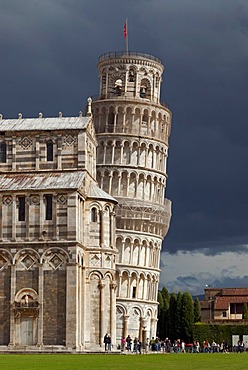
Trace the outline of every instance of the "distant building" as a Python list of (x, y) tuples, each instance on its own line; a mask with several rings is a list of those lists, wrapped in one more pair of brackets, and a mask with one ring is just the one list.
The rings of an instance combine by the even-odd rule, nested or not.
[(216, 322), (221, 321), (221, 322), (240, 321), (244, 319), (244, 305), (247, 304), (248, 306), (248, 288), (212, 288), (210, 287), (205, 289), (205, 300), (200, 302), (201, 304), (201, 321), (205, 322), (214, 321)]
[(162, 241), (168, 230), (171, 216), (171, 202), (164, 198), (167, 178), (168, 139), (171, 127), (171, 113), (167, 105), (160, 102), (160, 90), (163, 68), (160, 60), (150, 55), (138, 53), (109, 53), (99, 58), (100, 96), (88, 100), (87, 116), (69, 117), (44, 118), (40, 112), (39, 118), (23, 118), (20, 113), (18, 119), (6, 119), (0, 117), (0, 348), (10, 348), (37, 347), (41, 350), (56, 346), (62, 349), (78, 351), (100, 346), (106, 333), (111, 335), (113, 344), (120, 343), (121, 337), (129, 335), (142, 339), (156, 335), (157, 317), (157, 295), (160, 269), (159, 264)]

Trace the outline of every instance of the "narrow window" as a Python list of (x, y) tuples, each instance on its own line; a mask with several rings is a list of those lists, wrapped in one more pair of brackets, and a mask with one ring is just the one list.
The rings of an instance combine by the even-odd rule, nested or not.
[(223, 311), (222, 313), (223, 317), (227, 317), (227, 315), (226, 311)]
[(7, 147), (5, 142), (2, 142), (0, 145), (0, 162), (2, 163), (6, 163), (6, 149)]
[(132, 294), (132, 298), (136, 298), (136, 286), (134, 286), (133, 289)]
[(91, 209), (91, 222), (97, 222), (97, 210), (95, 207)]
[(25, 221), (25, 196), (19, 196), (18, 199), (19, 208), (18, 213), (18, 220), (21, 221)]
[(53, 161), (54, 154), (53, 153), (53, 143), (51, 140), (47, 142), (47, 161)]
[(46, 220), (52, 220), (53, 204), (52, 205), (53, 200), (53, 196), (51, 195), (47, 195), (45, 196), (46, 202)]

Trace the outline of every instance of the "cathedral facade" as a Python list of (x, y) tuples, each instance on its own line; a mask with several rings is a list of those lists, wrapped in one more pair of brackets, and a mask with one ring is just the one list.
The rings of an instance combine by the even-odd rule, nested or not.
[(106, 332), (111, 335), (113, 345), (119, 344), (122, 337), (129, 335), (143, 340), (156, 335), (157, 311), (157, 295), (159, 279), (159, 264), (162, 241), (168, 231), (171, 214), (171, 202), (165, 198), (167, 174), (166, 168), (171, 121), (171, 112), (165, 103), (160, 102), (160, 89), (162, 78), (163, 66), (160, 60), (148, 54), (120, 52), (105, 54), (99, 58), (100, 96), (89, 98), (86, 117), (80, 112), (79, 117), (63, 117), (61, 112), (57, 118), (46, 118), (40, 113), (38, 118), (23, 118), (20, 113), (17, 119), (0, 118), (0, 348), (5, 349), (37, 348), (46, 350), (57, 347), (61, 350), (80, 351), (101, 346)]

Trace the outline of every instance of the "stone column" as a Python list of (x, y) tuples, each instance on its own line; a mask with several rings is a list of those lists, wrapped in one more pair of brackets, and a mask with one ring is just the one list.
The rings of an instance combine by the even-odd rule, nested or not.
[(115, 149), (116, 141), (114, 140), (111, 145), (112, 146), (111, 159), (111, 163), (114, 163), (114, 159)]
[(114, 113), (114, 124), (113, 131), (115, 134), (116, 130), (116, 126), (117, 120), (118, 108), (117, 110), (115, 109), (113, 113)]
[[(11, 267), (11, 272), (10, 291), (10, 306), (12, 306), (14, 304), (16, 291), (16, 265), (12, 264)], [(16, 327), (15, 326), (15, 318), (13, 309), (11, 307), (10, 312), (10, 341), (9, 345), (10, 347), (15, 345)]]
[(125, 80), (124, 93), (125, 97), (126, 96), (128, 81), (128, 76), (129, 72), (130, 71), (126, 70), (125, 75)]
[(2, 240), (3, 234), (3, 218), (4, 220), (3, 209), (4, 205), (3, 204), (3, 197), (4, 196), (0, 195), (0, 206), (1, 204), (0, 209), (0, 240)]
[(105, 309), (105, 286), (106, 284), (104, 280), (101, 280), (100, 284), (99, 282), (100, 294), (100, 336), (99, 340), (101, 347), (103, 344), (103, 338), (105, 334), (105, 320), (106, 316)]
[(53, 229), (53, 240), (58, 240), (58, 228), (57, 221), (58, 223), (57, 214), (57, 194), (55, 193), (53, 193), (52, 198), (52, 209)]
[(105, 131), (102, 132), (108, 133), (108, 123), (109, 113), (109, 109), (106, 109), (105, 118)]
[(101, 132), (101, 127), (102, 119), (102, 115), (99, 111), (98, 120), (98, 128), (97, 132)]
[(133, 248), (133, 243), (131, 243), (130, 248), (130, 257), (129, 264), (132, 264), (133, 260), (133, 252), (134, 246)]
[(106, 150), (107, 144), (105, 141), (103, 145), (104, 146), (103, 157), (103, 164), (105, 164), (106, 156)]
[(106, 84), (105, 95), (106, 99), (107, 97), (108, 93), (107, 95), (108, 91), (108, 73), (106, 73)]
[(17, 210), (17, 206), (16, 197), (14, 194), (12, 197), (12, 241), (15, 241), (16, 239), (16, 226)]
[(130, 180), (130, 175), (128, 172), (127, 177), (127, 184), (126, 195), (128, 198), (129, 194), (129, 190)]
[(85, 333), (85, 325), (86, 305), (88, 302), (87, 303), (86, 292), (86, 283), (85, 272), (85, 268), (86, 267), (82, 266), (81, 271), (82, 276), (81, 277), (81, 282), (82, 284), (80, 289), (81, 291), (81, 328), (80, 326), (81, 334), (81, 342), (84, 347), (86, 338)]
[(16, 170), (16, 137), (13, 137), (12, 140), (12, 169), (13, 171)]
[(119, 174), (118, 177), (118, 188), (117, 195), (120, 196), (121, 184), (121, 174)]
[(151, 321), (151, 329), (150, 338), (154, 337), (155, 339), (156, 335), (157, 321), (159, 321), (155, 318), (152, 318)]
[(82, 329), (82, 314), (81, 316), (82, 308), (82, 279), (81, 266), (81, 262), (80, 265), (79, 264), (77, 269), (78, 277), (78, 313), (77, 311), (78, 319), (78, 340), (79, 348), (81, 349), (82, 340), (81, 336), (82, 332), (81, 327)]
[(121, 288), (122, 284), (121, 285), (122, 281), (122, 275), (119, 275), (118, 288), (117, 292), (117, 296), (120, 297)]
[(104, 245), (104, 228), (105, 230), (104, 225), (104, 211), (99, 211), (100, 215), (100, 245), (103, 249)]
[(124, 263), (124, 259), (125, 245), (125, 241), (122, 241), (122, 248), (121, 259), (120, 263)]
[(147, 320), (144, 318), (140, 318), (141, 323), (141, 327), (142, 331), (141, 341), (143, 345), (143, 348), (145, 348), (145, 344), (147, 339)]
[(147, 162), (148, 152), (149, 148), (147, 146), (145, 149), (145, 167), (147, 167)]
[(151, 115), (148, 116), (147, 132), (148, 135), (151, 136)]
[(101, 181), (100, 186), (102, 190), (103, 188), (103, 182), (104, 176), (102, 172), (100, 173)]
[(122, 132), (125, 132), (126, 128), (126, 111), (124, 108), (123, 115), (123, 121), (122, 128)]
[(126, 338), (128, 334), (128, 322), (129, 316), (126, 316), (125, 314), (124, 318), (123, 333), (123, 337)]
[(142, 337), (143, 325), (143, 319), (144, 318), (140, 317), (139, 322), (139, 330), (138, 337), (139, 341), (143, 342), (142, 341)]
[(44, 195), (42, 194), (40, 194), (40, 208), (39, 219), (40, 233), (39, 231), (40, 235), (40, 239), (43, 239), (44, 235), (43, 237), (43, 231), (44, 215)]
[(62, 158), (61, 153), (62, 155), (62, 135), (60, 135), (62, 134), (58, 135), (57, 146), (58, 144), (57, 151), (57, 169), (62, 169)]
[(110, 303), (110, 322), (111, 334), (112, 344), (115, 345), (116, 343), (116, 294), (117, 284), (114, 280), (110, 285), (111, 292)]
[(110, 171), (109, 185), (109, 189), (108, 193), (111, 194), (112, 192), (112, 185), (113, 175), (113, 171)]
[(146, 295), (147, 291), (147, 279), (145, 276), (144, 281), (143, 289), (142, 296), (142, 300), (147, 300), (147, 293)]
[(43, 266), (42, 262), (39, 266), (39, 270), (38, 287), (39, 303), (39, 307), (38, 326), (38, 340), (37, 345), (41, 347), (43, 346), (43, 298), (44, 294), (43, 287), (43, 283), (44, 279), (43, 274)]
[(25, 198), (25, 214), (26, 218), (25, 227), (25, 233), (26, 237), (25, 238), (27, 242), (29, 239), (29, 227), (30, 221), (29, 216), (30, 204), (30, 199), (28, 195), (26, 193)]
[(35, 169), (38, 170), (39, 170), (39, 153), (40, 149), (39, 140), (39, 135), (36, 135), (35, 138)]
[(123, 145), (124, 147), (123, 141), (120, 145), (121, 150), (120, 151), (120, 164), (122, 164), (123, 160)]
[(127, 294), (127, 298), (130, 298), (131, 296), (131, 278), (128, 274), (128, 279)]
[(110, 247), (113, 248), (115, 243), (115, 214), (116, 213), (112, 212), (110, 214)]
[(78, 348), (78, 314), (77, 316), (78, 308), (78, 279), (77, 266), (75, 262), (70, 262), (72, 263), (67, 263), (67, 274), (66, 297), (66, 347), (69, 349)]

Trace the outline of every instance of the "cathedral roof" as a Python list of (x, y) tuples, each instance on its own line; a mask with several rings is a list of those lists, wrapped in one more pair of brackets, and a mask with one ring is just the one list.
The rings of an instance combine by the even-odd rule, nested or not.
[(23, 131), (42, 130), (46, 131), (47, 130), (51, 131), (52, 130), (62, 130), (66, 129), (75, 130), (85, 129), (88, 125), (92, 118), (90, 117), (50, 117), (46, 118), (33, 118), (1, 119), (0, 122), (0, 131)]
[(102, 200), (110, 200), (115, 202), (118, 203), (118, 201), (110, 195), (101, 189), (96, 185), (95, 184), (91, 184), (89, 189), (88, 196), (90, 198)]
[(50, 173), (20, 174), (16, 174), (0, 175), (0, 192), (5, 191), (11, 191), (34, 190), (39, 190), (62, 189), (71, 189), (71, 190), (80, 188), (83, 180), (85, 176), (85, 172), (78, 171), (76, 172), (71, 172), (55, 173), (57, 172)]

